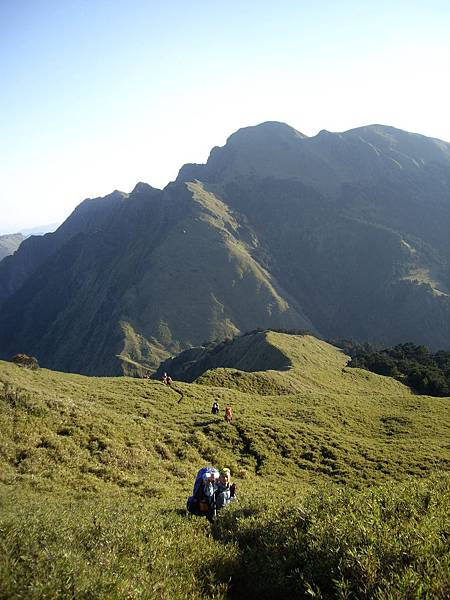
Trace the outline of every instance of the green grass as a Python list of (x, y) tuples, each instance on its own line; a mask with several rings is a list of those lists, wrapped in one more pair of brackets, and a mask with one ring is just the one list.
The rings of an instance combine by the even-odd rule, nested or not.
[[(449, 593), (448, 572), (449, 498), (450, 432), (448, 422), (448, 399), (419, 396), (392, 379), (345, 367), (347, 358), (337, 349), (312, 337), (267, 333), (267, 341), (288, 356), (293, 366), (287, 371), (237, 375), (235, 370), (219, 369), (205, 373), (197, 384), (175, 383), (175, 390), (156, 381), (127, 378), (93, 378), (41, 370), (33, 372), (9, 363), (0, 363), (0, 492), (0, 598), (199, 598), (284, 597), (290, 588), (300, 597), (417, 598), (443, 598)], [(239, 502), (225, 511), (218, 525), (212, 528), (203, 520), (185, 515), (184, 508), (197, 469), (209, 463), (230, 466), (238, 486)], [(209, 412), (214, 399), (233, 405), (235, 419), (231, 426)]]
[[(78, 493), (64, 498), (36, 495), (24, 498), (23, 494), (2, 496), (2, 516), (0, 530), (5, 541), (3, 558), (0, 563), (1, 597), (8, 598), (126, 598), (198, 598), (203, 596), (205, 583), (197, 577), (205, 562), (212, 560), (225, 560), (233, 543), (222, 544), (209, 538), (205, 522), (191, 522), (172, 508), (155, 507), (146, 500), (116, 493), (81, 499)], [(217, 590), (227, 587), (218, 585)]]
[(443, 477), (434, 477), (428, 480), (411, 480), (406, 483), (390, 483), (360, 492), (323, 487), (298, 504), (275, 505), (240, 521), (228, 513), (219, 524), (217, 538), (238, 545), (238, 558), (230, 569), (236, 597), (242, 598), (305, 597), (328, 598), (376, 598), (380, 599), (415, 598), (447, 598), (450, 591), (449, 571), (450, 501), (450, 481)]

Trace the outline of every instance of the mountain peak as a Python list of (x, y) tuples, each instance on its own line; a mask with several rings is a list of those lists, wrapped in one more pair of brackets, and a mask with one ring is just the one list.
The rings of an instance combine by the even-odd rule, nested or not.
[(138, 182), (133, 189), (131, 193), (132, 194), (139, 194), (152, 192), (156, 190), (158, 192), (157, 188), (155, 188), (147, 183), (143, 182)]
[(365, 142), (385, 152), (393, 152), (397, 155), (395, 159), (407, 159), (418, 165), (432, 162), (448, 164), (450, 160), (450, 144), (439, 139), (430, 137), (389, 126), (377, 124), (373, 124), (349, 130), (343, 134), (346, 138), (356, 137)]
[(239, 129), (228, 138), (227, 145), (246, 140), (252, 140), (259, 143), (264, 143), (277, 140), (285, 140), (287, 141), (293, 138), (299, 138), (303, 139), (308, 137), (285, 123), (276, 121), (267, 121), (260, 124)]
[[(251, 177), (255, 175), (286, 173), (285, 163), (289, 163), (288, 169), (290, 173), (296, 170), (292, 164), (291, 156), (296, 156), (300, 148), (309, 138), (292, 127), (282, 122), (268, 121), (258, 125), (242, 128), (237, 131), (230, 136), (223, 147), (216, 147), (212, 149), (204, 171), (205, 178), (210, 181), (214, 181), (220, 178), (227, 180), (237, 177)], [(193, 172), (191, 168), (189, 175)], [(202, 178), (201, 174), (198, 178)]]

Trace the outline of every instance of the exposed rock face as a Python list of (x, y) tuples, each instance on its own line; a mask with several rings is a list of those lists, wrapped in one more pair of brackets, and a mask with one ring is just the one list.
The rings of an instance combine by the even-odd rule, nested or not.
[(7, 357), (21, 351), (36, 356), (42, 366), (91, 374), (140, 373), (154, 369), (159, 361), (188, 347), (258, 328), (302, 328), (327, 337), (353, 337), (391, 344), (408, 340), (444, 348), (450, 347), (450, 144), (376, 124), (339, 134), (324, 131), (310, 139), (282, 123), (267, 123), (235, 132), (223, 148), (214, 148), (206, 165), (184, 165), (177, 179), (161, 191), (139, 182), (131, 194), (115, 192), (107, 197), (84, 201), (55, 233), (26, 240), (15, 254), (0, 263), (0, 354)]

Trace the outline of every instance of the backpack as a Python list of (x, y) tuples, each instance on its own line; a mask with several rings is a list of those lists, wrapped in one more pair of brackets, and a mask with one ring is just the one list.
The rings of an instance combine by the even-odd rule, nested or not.
[(219, 471), (213, 467), (209, 466), (210, 467), (205, 467), (199, 470), (196, 476), (193, 489), (193, 494), (188, 498), (186, 507), (189, 512), (198, 516), (205, 516), (211, 512), (211, 507), (204, 492), (204, 487), (203, 476), (207, 473), (214, 473), (218, 479), (219, 475)]

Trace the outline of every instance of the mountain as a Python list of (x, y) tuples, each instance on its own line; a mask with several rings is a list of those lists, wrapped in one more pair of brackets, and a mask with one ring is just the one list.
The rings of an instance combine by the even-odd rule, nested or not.
[(14, 234), (8, 234), (0, 236), (0, 261), (5, 257), (10, 255), (14, 253), (18, 248), (22, 242), (26, 237), (20, 233)]
[(409, 340), (436, 348), (450, 348), (450, 144), (378, 124), (339, 133), (322, 132), (309, 138), (283, 123), (270, 122), (237, 131), (222, 148), (213, 148), (206, 165), (185, 164), (175, 181), (161, 191), (140, 182), (129, 195), (116, 191), (106, 197), (85, 200), (55, 233), (27, 239), (16, 254), (0, 262), (0, 351), (3, 358), (20, 351), (37, 356), (43, 366), (90, 374), (142, 373), (155, 370), (160, 361), (187, 348), (259, 328), (305, 329), (327, 338), (345, 337), (393, 344)]

